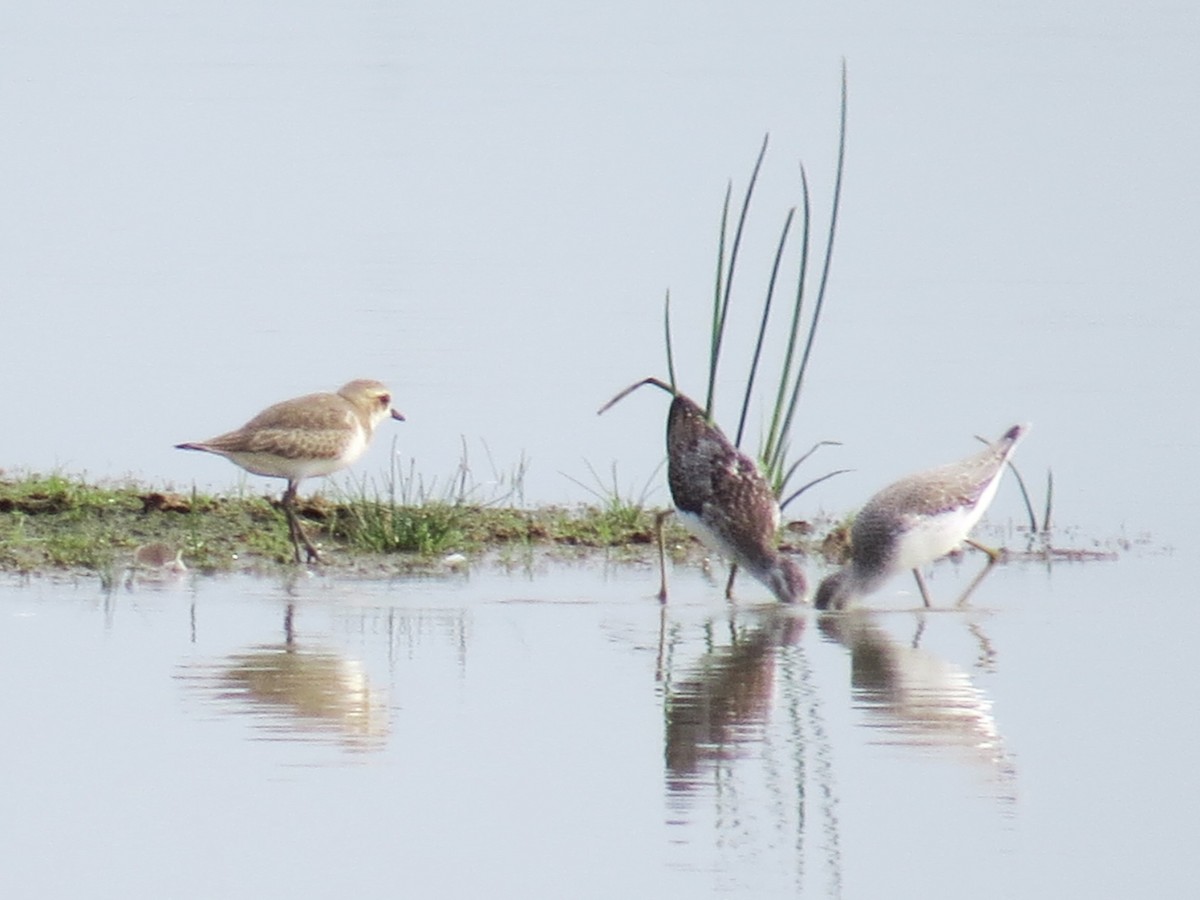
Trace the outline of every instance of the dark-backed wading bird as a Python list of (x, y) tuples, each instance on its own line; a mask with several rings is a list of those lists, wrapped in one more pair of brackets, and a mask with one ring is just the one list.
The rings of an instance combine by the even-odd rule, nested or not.
[[(807, 584), (800, 566), (777, 550), (777, 535), (780, 519), (780, 505), (755, 462), (737, 449), (696, 403), (657, 378), (648, 378), (627, 388), (598, 410), (601, 414), (636, 389), (648, 384), (664, 389), (673, 396), (667, 423), (668, 480), (676, 511), (687, 527), (707, 546), (744, 569), (770, 589), (780, 601), (789, 603), (803, 601)], [(666, 578), (660, 519), (659, 526), (659, 545), (662, 580), (660, 599), (666, 599)]]

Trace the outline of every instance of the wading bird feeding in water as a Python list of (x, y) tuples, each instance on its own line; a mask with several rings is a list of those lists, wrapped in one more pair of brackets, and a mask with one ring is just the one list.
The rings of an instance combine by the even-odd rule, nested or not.
[(875, 494), (856, 516), (851, 529), (851, 562), (822, 581), (814, 601), (817, 609), (843, 609), (857, 598), (872, 593), (898, 572), (912, 570), (926, 607), (932, 606), (921, 568), (968, 543), (988, 554), (988, 563), (957, 601), (961, 606), (999, 557), (999, 553), (970, 539), (969, 535), (994, 498), (1006, 465), (1029, 425), (1016, 425), (984, 450), (956, 462), (905, 477)]
[[(780, 518), (780, 505), (755, 462), (737, 449), (696, 403), (657, 378), (648, 378), (627, 388), (598, 410), (601, 414), (636, 389), (648, 384), (662, 388), (673, 396), (667, 426), (668, 480), (676, 511), (686, 526), (706, 545), (746, 571), (770, 589), (780, 601), (790, 603), (803, 601), (807, 584), (800, 566), (777, 550), (777, 534)], [(660, 600), (666, 599), (666, 573), (660, 517), (658, 532), (661, 574)]]
[(281, 501), (288, 523), (297, 563), (301, 563), (301, 544), (308, 562), (319, 561), (319, 553), (300, 525), (294, 507), (298, 484), (306, 477), (325, 476), (348, 466), (358, 459), (369, 445), (378, 422), (389, 417), (403, 422), (404, 417), (392, 407), (391, 392), (381, 382), (363, 379), (349, 382), (335, 393), (317, 393), (284, 401), (267, 408), (237, 430), (203, 441), (178, 444), (177, 449), (198, 450), (220, 455), (253, 474), (287, 479), (287, 486)]

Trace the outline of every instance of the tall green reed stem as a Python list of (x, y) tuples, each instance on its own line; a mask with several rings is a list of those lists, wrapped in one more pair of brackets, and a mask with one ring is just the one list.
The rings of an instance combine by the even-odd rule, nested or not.
[(727, 318), (739, 251), (752, 198), (770, 138), (768, 134), (764, 138), (745, 193), (726, 269), (725, 248), (729, 208), (732, 186), (727, 187), (722, 216), (718, 257), (717, 278), (714, 293), (712, 338), (710, 348), (709, 375), (705, 409), (707, 417), (712, 418), (715, 395), (715, 386), (722, 342)]
[[(842, 74), (838, 151), (835, 178), (825, 252), (817, 294), (805, 344), (782, 424), (768, 433), (762, 458), (768, 477), (772, 482), (778, 496), (782, 496), (796, 467), (787, 464), (789, 437), (824, 308), (840, 207), (840, 199), (844, 173), (847, 117), (847, 82), (846, 67), (843, 61)], [(793, 320), (793, 335), (798, 325), (803, 301), (804, 281), (802, 277), (798, 280), (796, 308)], [(801, 167), (801, 177), (804, 190), (806, 215), (804, 259), (807, 255), (807, 221), (808, 197), (807, 180)], [(787, 378), (786, 374), (780, 377), (781, 390), (776, 402), (776, 415)]]
[[(813, 451), (794, 461), (789, 460), (790, 435), (825, 305), (844, 176), (848, 99), (846, 66), (843, 61), (837, 158), (828, 229), (816, 295), (802, 348), (800, 341), (808, 286), (812, 213), (808, 176), (803, 164), (800, 168), (801, 203), (799, 254), (795, 294), (782, 365), (778, 374), (770, 423), (760, 443), (759, 460), (777, 498), (783, 497), (799, 466)], [(727, 256), (728, 228), (732, 189), (727, 187), (722, 212), (711, 332), (706, 413), (712, 419), (716, 380), (740, 247), (750, 206), (768, 144), (765, 136), (744, 195), (744, 199), (732, 243)], [(780, 231), (747, 378), (734, 443), (740, 447), (759, 374), (780, 271), (798, 210), (790, 208)], [(790, 495), (788, 502), (822, 479), (816, 479)], [(668, 360), (674, 386), (673, 361), (668, 340)]]

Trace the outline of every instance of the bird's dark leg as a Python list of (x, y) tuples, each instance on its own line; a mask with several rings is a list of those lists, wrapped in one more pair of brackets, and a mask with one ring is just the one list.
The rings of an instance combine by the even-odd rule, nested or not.
[(290, 534), (295, 552), (295, 563), (301, 564), (301, 543), (305, 549), (307, 562), (321, 562), (319, 553), (304, 531), (296, 515), (294, 507), (298, 482), (290, 479), (281, 501), (288, 521)]
[(726, 586), (725, 593), (725, 598), (731, 602), (733, 599), (733, 588), (738, 571), (738, 567), (737, 563), (731, 563), (729, 575)]
[(989, 566), (1002, 560), (1006, 554), (1004, 550), (992, 548), (985, 545), (970, 538), (966, 538), (964, 542), (965, 543), (984, 553), (988, 556), (990, 561)]
[(1002, 555), (998, 551), (994, 557), (990, 552), (988, 555), (988, 561), (963, 592), (955, 603), (956, 607), (961, 607), (965, 605), (974, 591), (992, 569)]
[(993, 566), (1005, 558), (1006, 551), (994, 549), (967, 537), (964, 542), (986, 554), (989, 560), (956, 601), (956, 606), (961, 607), (965, 605), (974, 591), (991, 570)]
[(911, 643), (912, 650), (918, 649), (920, 641), (926, 627), (926, 618), (924, 614), (919, 614), (918, 624), (913, 636)]
[(996, 652), (989, 639), (977, 623), (969, 623), (968, 630), (977, 639), (980, 649), (980, 655), (977, 666), (985, 671), (995, 672), (995, 664)]
[(674, 511), (669, 509), (658, 512), (655, 519), (660, 567), (660, 589), (657, 596), (661, 604), (666, 602), (668, 590), (664, 533), (664, 524), (667, 517)]
[(294, 559), (297, 564), (301, 563), (300, 543), (297, 538), (297, 532), (293, 509), (293, 504), (297, 485), (293, 481), (289, 480), (281, 499), (281, 505), (285, 513), (289, 529), (289, 536), (294, 548)]
[(913, 568), (913, 573), (917, 582), (924, 604), (927, 609), (932, 607), (930, 595), (923, 575), (919, 568)]
[(665, 635), (667, 620), (667, 605), (664, 603), (660, 603), (660, 613), (658, 643), (655, 670), (655, 681), (661, 683), (665, 677)]

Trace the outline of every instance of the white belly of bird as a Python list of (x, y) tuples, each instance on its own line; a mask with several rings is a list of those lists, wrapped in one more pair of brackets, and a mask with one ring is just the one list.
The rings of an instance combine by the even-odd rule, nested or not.
[(341, 453), (337, 456), (320, 458), (289, 458), (267, 453), (237, 453), (229, 455), (236, 463), (254, 474), (298, 480), (311, 477), (326, 476), (350, 465), (360, 457), (367, 447), (367, 437), (362, 427), (355, 423), (355, 428)]
[(680, 520), (690, 532), (696, 536), (705, 546), (727, 560), (737, 561), (740, 555), (735, 547), (728, 542), (725, 537), (709, 527), (698, 514), (677, 509), (677, 514)]
[(910, 528), (905, 531), (899, 541), (894, 566), (898, 570), (908, 570), (922, 567), (946, 555), (959, 547), (979, 517), (973, 511), (966, 508), (959, 508), (930, 518), (923, 517), (914, 520)]
[(897, 571), (923, 567), (959, 548), (986, 511), (995, 496), (1000, 479), (1001, 469), (981, 494), (977, 503), (969, 507), (959, 507), (932, 517), (917, 517), (900, 539), (897, 554), (893, 564)]

